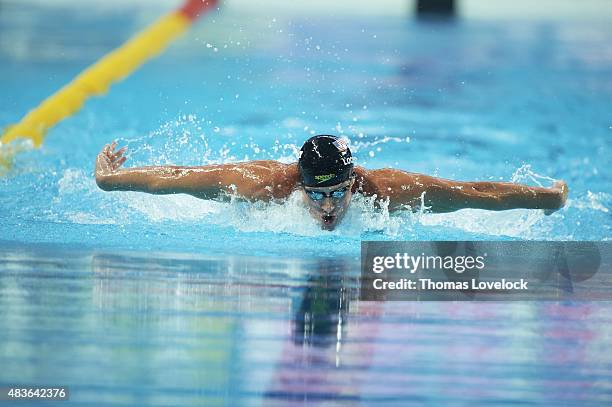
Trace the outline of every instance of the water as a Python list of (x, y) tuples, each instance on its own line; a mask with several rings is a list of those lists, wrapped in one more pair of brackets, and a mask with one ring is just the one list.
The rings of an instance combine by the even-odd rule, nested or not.
[(563, 302), (476, 303), (358, 302), (358, 263), (349, 259), (299, 259), (206, 256), (197, 254), (64, 250), (54, 245), (3, 244), (0, 254), (3, 263), (0, 302), (0, 354), (3, 363), (0, 384), (70, 385), (73, 402), (146, 405), (284, 405), (288, 402), (329, 405), (332, 401), (354, 404), (466, 404), (609, 405), (612, 362), (610, 355), (610, 302)]
[[(612, 28), (603, 22), (466, 22), (420, 25), (400, 18), (253, 16), (222, 12), (203, 21), (169, 51), (50, 131), (43, 148), (19, 154), (10, 172), (0, 179), (0, 384), (69, 384), (73, 401), (138, 404), (283, 404), (288, 401), (328, 404), (333, 400), (356, 404), (395, 403), (465, 404), (469, 403), (600, 404), (610, 403), (609, 303), (406, 303), (365, 303), (357, 300), (360, 240), (446, 240), (461, 239), (610, 240), (612, 226), (609, 164), (611, 121)], [(461, 180), (500, 180), (549, 185), (549, 178), (565, 180), (571, 189), (567, 207), (550, 216), (524, 209), (495, 213), (470, 209), (450, 214), (388, 213), (358, 197), (341, 226), (331, 233), (318, 230), (295, 195), (284, 205), (206, 202), (187, 196), (152, 196), (136, 193), (109, 193), (98, 190), (92, 177), (95, 154), (113, 138), (130, 148), (126, 165), (174, 164), (197, 165), (269, 158), (291, 163), (303, 141), (316, 132), (347, 135), (358, 164), (371, 168), (389, 166)], [(70, 9), (21, 8), (9, 5), (0, 12), (0, 123), (10, 123), (155, 17), (157, 10), (86, 15)]]

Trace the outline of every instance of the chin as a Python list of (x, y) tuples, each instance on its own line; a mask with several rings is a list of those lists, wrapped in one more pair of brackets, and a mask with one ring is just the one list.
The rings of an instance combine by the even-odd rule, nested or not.
[(332, 224), (321, 223), (321, 229), (328, 231), (333, 231), (336, 227), (338, 225), (334, 224), (336, 223)]

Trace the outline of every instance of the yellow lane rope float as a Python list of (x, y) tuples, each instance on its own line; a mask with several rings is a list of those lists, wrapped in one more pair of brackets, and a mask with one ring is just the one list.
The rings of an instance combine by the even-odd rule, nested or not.
[(106, 93), (113, 83), (123, 79), (151, 58), (159, 54), (175, 39), (181, 34), (201, 15), (215, 6), (219, 0), (188, 0), (182, 7), (166, 15), (80, 73), (77, 77), (61, 89), (46, 99), (38, 106), (26, 114), (20, 122), (7, 128), (0, 141), (0, 166), (8, 167), (12, 160), (12, 155), (20, 148), (7, 146), (11, 142), (17, 138), (31, 139), (35, 147), (41, 147), (47, 131), (60, 121), (76, 113), (90, 96)]

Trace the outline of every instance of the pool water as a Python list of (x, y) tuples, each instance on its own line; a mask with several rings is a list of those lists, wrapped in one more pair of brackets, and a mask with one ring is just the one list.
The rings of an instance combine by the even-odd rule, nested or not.
[(333, 402), (369, 405), (463, 405), (467, 404), (608, 405), (611, 397), (612, 361), (609, 350), (612, 319), (609, 302), (359, 302), (359, 263), (346, 257), (295, 259), (257, 257), (207, 256), (199, 254), (66, 250), (56, 245), (2, 244), (0, 256), (3, 265), (0, 281), (0, 356), (2, 364), (0, 385), (20, 384), (70, 386), (71, 400), (78, 404), (157, 405), (273, 405), (301, 404), (328, 405)]
[[(609, 240), (612, 234), (610, 159), (612, 87), (612, 26), (606, 22), (460, 21), (453, 23), (418, 23), (397, 17), (351, 17), (247, 16), (223, 10), (205, 19), (161, 56), (51, 130), (42, 148), (19, 153), (11, 169), (0, 181), (0, 384), (68, 384), (77, 403), (271, 405), (292, 402), (372, 404), (376, 402), (428, 404), (513, 403), (586, 405), (609, 403), (612, 362), (609, 355), (610, 302), (526, 303), (369, 303), (357, 300), (360, 241), (364, 240)], [(567, 207), (547, 217), (540, 211), (516, 210), (500, 212), (465, 210), (450, 214), (390, 213), (357, 196), (341, 226), (331, 233), (320, 230), (294, 195), (284, 205), (210, 202), (183, 195), (169, 196), (101, 192), (93, 179), (94, 158), (104, 144), (116, 139), (129, 147), (127, 166), (162, 164), (202, 165), (264, 158), (293, 162), (304, 139), (321, 132), (347, 136), (358, 164), (369, 168), (394, 167), (459, 180), (502, 180), (549, 186), (553, 179), (564, 179), (571, 189)], [(61, 8), (21, 8), (10, 2), (0, 12), (0, 124), (12, 123), (87, 66), (154, 19), (156, 10), (94, 14)]]

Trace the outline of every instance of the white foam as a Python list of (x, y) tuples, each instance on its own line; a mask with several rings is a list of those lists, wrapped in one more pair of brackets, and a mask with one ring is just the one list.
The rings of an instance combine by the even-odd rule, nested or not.
[(443, 214), (426, 214), (420, 218), (420, 224), (428, 226), (441, 226), (459, 229), (467, 232), (487, 235), (492, 236), (504, 236), (520, 238), (533, 238), (542, 237), (546, 235), (543, 221), (546, 217), (543, 211), (539, 210), (527, 210), (521, 209), (496, 212), (474, 209), (465, 209), (455, 212)]
[(159, 222), (168, 220), (182, 222), (191, 222), (200, 220), (208, 215), (213, 214), (220, 213), (223, 209), (224, 204), (220, 202), (203, 200), (184, 194), (160, 195), (151, 195), (143, 193), (133, 192), (122, 192), (121, 199), (126, 206), (148, 218), (150, 221)]
[(79, 192), (82, 191), (86, 191), (90, 189), (87, 181), (91, 181), (90, 177), (86, 176), (83, 170), (79, 169), (68, 169), (64, 171), (61, 179), (58, 182), (59, 195)]

